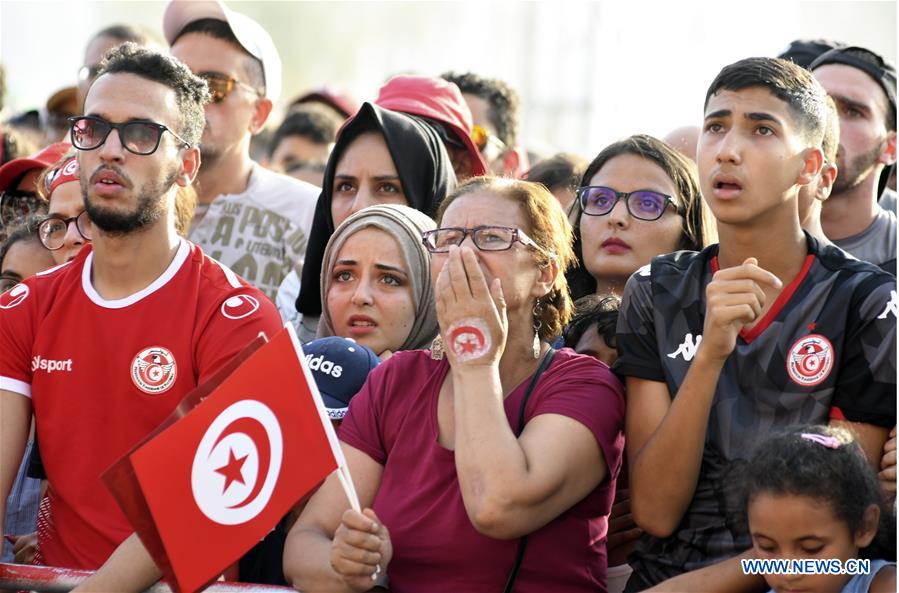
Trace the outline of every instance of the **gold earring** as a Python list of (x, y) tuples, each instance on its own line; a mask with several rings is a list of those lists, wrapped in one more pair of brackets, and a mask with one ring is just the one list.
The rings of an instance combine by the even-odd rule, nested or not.
[(439, 333), (433, 340), (430, 346), (430, 355), (433, 360), (442, 360), (444, 357), (444, 346), (442, 338)]

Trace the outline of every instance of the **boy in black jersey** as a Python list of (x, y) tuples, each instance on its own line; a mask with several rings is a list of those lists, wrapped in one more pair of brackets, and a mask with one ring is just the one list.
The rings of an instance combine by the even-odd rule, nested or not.
[(895, 278), (872, 265), (851, 259), (834, 247), (823, 247), (801, 229), (797, 205), (798, 190), (818, 176), (824, 162), (820, 148), (826, 117), (826, 93), (807, 71), (781, 59), (751, 58), (725, 67), (709, 88), (697, 153), (702, 192), (718, 221), (719, 243), (699, 252), (681, 252), (657, 257), (628, 281), (619, 318), (617, 371), (626, 377), (628, 400), (626, 431), (631, 487), (631, 509), (637, 523), (646, 531), (631, 562), (635, 572), (626, 590), (636, 591), (676, 575), (737, 554), (751, 546), (734, 490), (741, 465), (761, 438), (795, 424), (836, 423), (847, 425), (857, 436), (873, 464), (879, 465), (883, 444), (896, 421), (896, 328), (897, 302)]

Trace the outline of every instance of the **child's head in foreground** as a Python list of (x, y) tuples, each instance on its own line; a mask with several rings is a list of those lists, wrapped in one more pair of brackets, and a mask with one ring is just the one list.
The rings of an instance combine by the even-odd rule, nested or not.
[[(871, 544), (877, 532), (883, 510), (880, 484), (861, 448), (848, 431), (839, 428), (823, 426), (806, 426), (791, 429), (766, 441), (758, 448), (745, 470), (744, 499), (748, 522), (756, 557), (763, 559), (839, 559), (842, 563), (859, 557), (859, 550)], [(804, 575), (768, 574), (764, 577), (773, 591), (840, 592), (853, 575)]]

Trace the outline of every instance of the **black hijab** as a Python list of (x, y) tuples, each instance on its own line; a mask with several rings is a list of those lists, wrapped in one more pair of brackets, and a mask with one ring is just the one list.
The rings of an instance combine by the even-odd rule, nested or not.
[(433, 218), (441, 201), (457, 184), (451, 161), (439, 136), (426, 124), (416, 117), (385, 109), (370, 103), (364, 103), (356, 115), (343, 126), (327, 163), (324, 175), (322, 191), (316, 206), (302, 273), (301, 290), (296, 302), (296, 309), (305, 316), (319, 316), (322, 311), (320, 292), (321, 270), (326, 246), (335, 229), (331, 213), (331, 202), (337, 163), (351, 143), (363, 133), (377, 130), (383, 135), (396, 169), (409, 206)]

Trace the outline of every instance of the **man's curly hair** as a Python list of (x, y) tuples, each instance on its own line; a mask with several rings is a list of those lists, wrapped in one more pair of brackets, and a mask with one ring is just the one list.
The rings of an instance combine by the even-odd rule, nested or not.
[(131, 42), (127, 42), (108, 51), (101, 63), (97, 78), (105, 74), (130, 73), (152, 81), (158, 82), (172, 89), (175, 93), (180, 117), (178, 134), (192, 145), (198, 144), (205, 125), (204, 105), (209, 101), (209, 93), (207, 83), (203, 79), (196, 76), (181, 62), (175, 58), (138, 45)]

